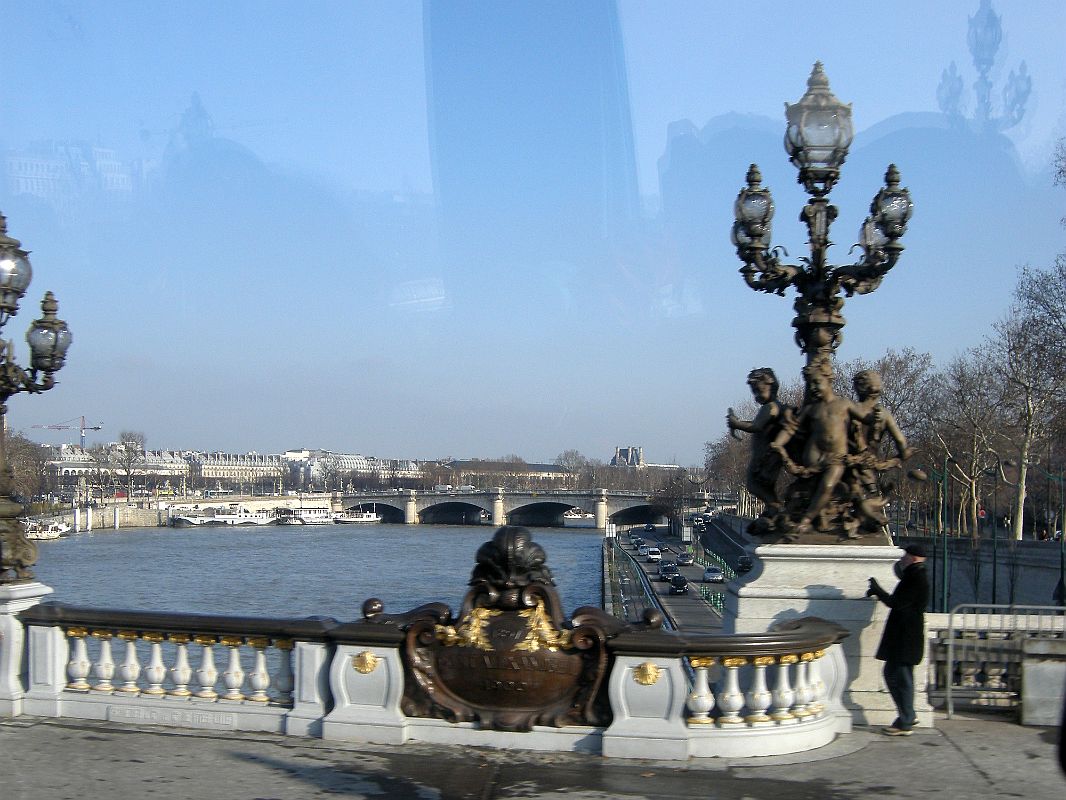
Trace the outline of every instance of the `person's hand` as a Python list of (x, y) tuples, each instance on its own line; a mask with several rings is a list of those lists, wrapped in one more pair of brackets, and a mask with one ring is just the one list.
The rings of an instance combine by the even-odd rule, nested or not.
[(881, 588), (875, 578), (871, 577), (867, 580), (869, 581), (869, 586), (865, 594), (866, 597), (871, 597), (877, 595)]

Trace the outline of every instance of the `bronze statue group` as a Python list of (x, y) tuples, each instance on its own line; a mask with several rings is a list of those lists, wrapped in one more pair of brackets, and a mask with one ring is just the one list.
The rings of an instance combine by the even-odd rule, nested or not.
[[(883, 508), (894, 485), (882, 478), (885, 471), (900, 465), (911, 453), (892, 414), (880, 402), (882, 386), (880, 375), (871, 369), (858, 372), (854, 377), (855, 400), (834, 393), (830, 360), (815, 359), (803, 369), (807, 395), (798, 410), (778, 400), (779, 382), (771, 368), (752, 369), (747, 381), (759, 409), (752, 420), (739, 419), (730, 408), (726, 419), (730, 430), (751, 433), (751, 452), (746, 483), (747, 490), (765, 505), (762, 513), (748, 528), (756, 536), (778, 535), (785, 541), (794, 542), (816, 533), (835, 534), (846, 540), (884, 531), (888, 521)], [(782, 469), (795, 479), (781, 492), (779, 486)], [(891, 444), (892, 453), (882, 453), (882, 443)]]

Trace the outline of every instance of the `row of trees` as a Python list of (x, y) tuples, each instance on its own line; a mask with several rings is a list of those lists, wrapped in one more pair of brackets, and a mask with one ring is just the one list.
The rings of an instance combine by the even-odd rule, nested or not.
[[(935, 516), (942, 503), (951, 508), (949, 527), (976, 538), (982, 533), (982, 519), (991, 521), (999, 497), (1010, 498), (1002, 517), (1015, 539), (1028, 532), (1039, 538), (1061, 530), (1066, 484), (1066, 252), (1047, 267), (1021, 267), (1010, 306), (991, 326), (983, 341), (938, 368), (927, 353), (890, 350), (873, 362), (858, 359), (836, 365), (837, 394), (851, 396), (850, 378), (862, 368), (880, 371), (885, 386), (881, 402), (895, 417), (915, 452), (904, 470), (919, 470), (936, 480), (921, 484), (897, 474), (894, 502), (898, 514), (905, 509), (908, 522)], [(726, 486), (743, 486), (748, 446), (725, 435), (705, 446), (707, 472)], [(781, 401), (795, 406), (801, 403), (803, 386), (798, 378), (780, 390)], [(1066, 186), (1066, 143), (1063, 139), (1056, 150), (1056, 184)]]

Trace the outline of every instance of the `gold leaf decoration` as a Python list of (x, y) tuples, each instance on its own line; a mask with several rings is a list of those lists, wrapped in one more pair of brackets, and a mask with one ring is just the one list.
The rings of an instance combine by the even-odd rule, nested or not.
[(374, 671), (380, 660), (376, 655), (369, 651), (363, 651), (352, 658), (352, 664), (354, 669), (361, 674), (368, 674)]
[(633, 672), (634, 680), (638, 683), (645, 686), (654, 685), (658, 680), (661, 674), (661, 669), (656, 665), (650, 662), (644, 662), (636, 667)]

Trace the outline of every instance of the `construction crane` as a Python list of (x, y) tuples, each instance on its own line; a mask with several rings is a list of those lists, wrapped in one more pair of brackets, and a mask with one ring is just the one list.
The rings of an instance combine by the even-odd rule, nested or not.
[[(80, 433), (80, 444), (83, 451), (85, 447), (85, 434), (87, 430), (98, 431), (102, 429), (103, 423), (87, 427), (85, 415), (65, 421), (61, 423), (45, 425), (33, 425), (32, 428), (54, 430), (62, 430), (79, 429)], [(80, 424), (76, 425), (69, 424), (76, 421), (80, 421)]]

